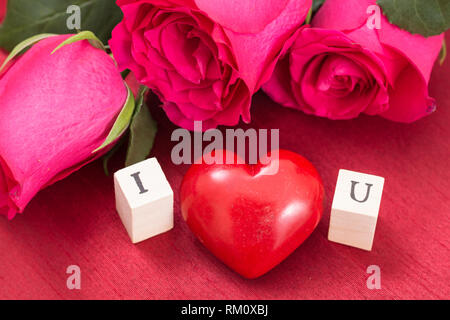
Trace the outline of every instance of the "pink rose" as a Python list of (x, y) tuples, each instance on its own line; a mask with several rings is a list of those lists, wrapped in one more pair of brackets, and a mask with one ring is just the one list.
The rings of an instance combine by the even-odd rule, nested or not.
[(24, 54), (9, 70), (0, 81), (0, 213), (12, 218), (18, 212), (22, 212), (28, 203), (39, 190), (67, 176), (84, 165), (100, 156), (104, 151), (91, 153), (104, 142), (127, 98), (127, 90), (113, 60), (103, 51), (93, 47), (86, 41), (78, 42), (65, 46), (51, 55), (52, 50), (66, 39), (68, 35), (51, 37), (41, 41)]
[(372, 115), (380, 115), (388, 119), (401, 122), (413, 122), (435, 111), (435, 101), (428, 95), (428, 84), (432, 68), (441, 48), (443, 35), (428, 38), (418, 35), (413, 35), (389, 23), (385, 17), (381, 15), (381, 29), (370, 29), (367, 25), (367, 8), (377, 0), (327, 0), (312, 22), (312, 28), (303, 28), (291, 39), (287, 42), (272, 78), (264, 86), (264, 90), (276, 101), (285, 106), (301, 110), (306, 113), (333, 119), (348, 119), (356, 117), (361, 113)]
[(114, 29), (110, 46), (121, 70), (128, 68), (133, 71), (139, 81), (150, 88), (158, 95), (169, 118), (176, 124), (192, 130), (194, 121), (203, 121), (203, 130), (221, 125), (236, 125), (242, 115), (244, 121), (249, 122), (251, 97), (270, 76), (283, 43), (302, 24), (311, 4), (310, 0), (169, 0), (117, 0), (124, 14), (124, 20)]

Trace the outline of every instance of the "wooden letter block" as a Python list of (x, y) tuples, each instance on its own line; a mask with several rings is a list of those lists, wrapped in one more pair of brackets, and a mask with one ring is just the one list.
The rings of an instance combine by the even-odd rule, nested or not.
[(167, 231), (173, 228), (173, 192), (156, 158), (152, 158), (121, 170), (114, 174), (114, 179), (116, 203), (116, 207), (120, 217), (133, 243), (137, 243)]
[(384, 178), (376, 176), (345, 170), (340, 170), (333, 200), (331, 214), (328, 238), (331, 241), (371, 251), (373, 242), (382, 195), (384, 183)]

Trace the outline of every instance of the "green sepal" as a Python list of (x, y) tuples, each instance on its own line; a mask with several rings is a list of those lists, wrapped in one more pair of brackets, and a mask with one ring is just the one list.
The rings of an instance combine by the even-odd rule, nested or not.
[(125, 84), (128, 91), (128, 95), (126, 101), (113, 126), (106, 139), (101, 146), (94, 150), (92, 153), (95, 153), (107, 147), (121, 136), (128, 128), (130, 124), (135, 108), (135, 101), (134, 96), (130, 88)]
[(447, 55), (447, 48), (446, 41), (444, 38), (443, 42), (439, 57), (439, 61), (441, 66), (443, 65), (446, 59)]
[(24, 50), (29, 47), (42, 40), (53, 36), (56, 36), (56, 34), (45, 33), (43, 34), (39, 34), (29, 38), (21, 42), (16, 46), (14, 48), (10, 53), (3, 63), (0, 68), (0, 73), (6, 65)]
[(105, 47), (101, 41), (93, 32), (89, 31), (82, 31), (70, 37), (64, 41), (53, 50), (51, 54), (53, 54), (58, 50), (67, 45), (80, 41), (84, 40), (88, 40), (93, 47), (100, 49), (104, 50), (102, 51), (106, 51)]

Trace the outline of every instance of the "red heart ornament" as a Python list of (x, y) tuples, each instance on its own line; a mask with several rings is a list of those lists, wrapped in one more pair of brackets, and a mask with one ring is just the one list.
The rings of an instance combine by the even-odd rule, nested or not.
[[(243, 276), (252, 279), (263, 275), (280, 263), (308, 238), (320, 221), (323, 209), (324, 189), (318, 172), (310, 162), (296, 153), (280, 149), (277, 157), (272, 153), (270, 163), (264, 165), (269, 157), (265, 158), (256, 165), (236, 164), (195, 164), (191, 166), (183, 180), (181, 188), (181, 208), (183, 217), (194, 234), (213, 254), (231, 268)], [(263, 174), (277, 169), (277, 173), (272, 175)], [(225, 157), (231, 151), (219, 151)], [(231, 156), (236, 159), (237, 155), (231, 152)]]

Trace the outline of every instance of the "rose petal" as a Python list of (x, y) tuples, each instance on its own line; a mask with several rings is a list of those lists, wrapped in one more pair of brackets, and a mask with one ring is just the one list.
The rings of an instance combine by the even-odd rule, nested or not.
[(380, 41), (383, 45), (387, 45), (401, 52), (408, 58), (410, 62), (419, 69), (427, 83), (427, 85), (430, 78), (432, 69), (440, 51), (444, 37), (444, 34), (439, 35), (426, 38), (417, 34), (414, 35), (390, 23), (383, 15), (381, 28), (378, 32)]
[(262, 84), (267, 81), (273, 70), (273, 62), (279, 54), (285, 43), (302, 24), (312, 4), (312, 0), (291, 0), (277, 18), (268, 25), (262, 32), (255, 34), (247, 34), (237, 33), (226, 30), (226, 33), (233, 45), (234, 52), (239, 66), (239, 71), (242, 79), (246, 80), (247, 85), (252, 92), (258, 91)]
[(115, 28), (112, 32), (112, 39), (110, 39), (109, 44), (113, 53), (115, 59), (118, 65), (120, 71), (128, 69), (132, 70), (135, 74), (137, 78), (144, 78), (146, 73), (144, 68), (136, 63), (131, 53), (132, 42), (131, 41), (131, 36), (127, 29), (122, 21)]
[(325, 2), (315, 16), (311, 23), (312, 27), (331, 29), (342, 31), (352, 30), (357, 29), (366, 24), (368, 18), (367, 9), (370, 5), (376, 4), (376, 0), (326, 0)]
[(290, 0), (254, 0), (250, 1), (240, 0), (195, 0), (195, 2), (199, 8), (203, 11), (213, 20), (234, 32), (241, 33), (256, 33), (260, 32), (270, 23), (279, 16), (281, 12), (285, 9)]
[(404, 122), (408, 123), (413, 122), (434, 112), (436, 107), (435, 102), (432, 98), (429, 97), (427, 83), (419, 71), (412, 66), (408, 66), (397, 78), (397, 80), (394, 86), (390, 91), (390, 108), (381, 116), (393, 121)]

